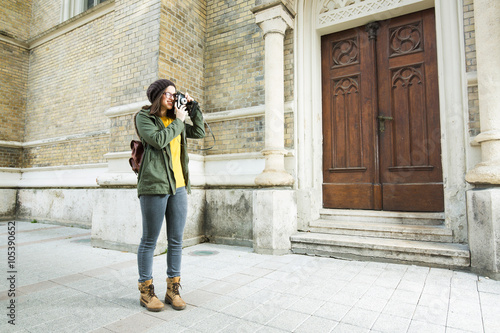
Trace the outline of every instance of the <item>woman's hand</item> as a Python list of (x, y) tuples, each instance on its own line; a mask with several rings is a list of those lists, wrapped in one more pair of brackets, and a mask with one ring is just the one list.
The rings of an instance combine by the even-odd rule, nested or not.
[(184, 122), (187, 114), (186, 106), (184, 105), (183, 104), (180, 108), (176, 108), (178, 107), (174, 105), (175, 109), (175, 114), (177, 119), (179, 119)]
[(187, 100), (188, 103), (192, 102), (195, 100), (186, 92), (185, 96)]

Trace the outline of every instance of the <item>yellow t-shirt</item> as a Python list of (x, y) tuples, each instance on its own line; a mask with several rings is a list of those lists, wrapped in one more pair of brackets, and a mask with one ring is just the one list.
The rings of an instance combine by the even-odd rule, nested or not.
[[(172, 160), (172, 164), (176, 183), (176, 188), (179, 188), (185, 186), (185, 182), (180, 158), (181, 152), (181, 135), (176, 136), (170, 143), (170, 147)], [(166, 128), (170, 124), (175, 120), (167, 117), (160, 117)]]

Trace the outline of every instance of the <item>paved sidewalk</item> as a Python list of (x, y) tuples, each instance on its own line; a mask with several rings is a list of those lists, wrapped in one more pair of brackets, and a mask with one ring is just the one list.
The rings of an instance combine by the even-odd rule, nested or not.
[[(4, 273), (0, 287), (0, 303), (3, 310), (0, 332), (298, 332), (500, 332), (500, 283), (471, 273), (423, 267), (382, 263), (351, 261), (296, 255), (272, 256), (255, 254), (248, 248), (203, 244), (184, 249), (181, 294), (189, 306), (183, 311), (176, 311), (167, 306), (164, 311), (158, 313), (148, 312), (138, 304), (136, 254), (90, 247), (90, 230), (37, 223), (17, 222), (15, 226), (16, 258), (8, 258), (8, 222), (0, 222), (0, 246), (4, 257), (1, 261)], [(166, 288), (165, 275), (165, 254), (154, 259), (155, 291), (162, 300)], [(9, 296), (10, 278), (15, 284), (15, 297)], [(15, 326), (8, 323), (11, 312), (15, 320)], [(13, 299), (15, 308), (8, 309)], [(7, 266), (12, 259), (13, 269)]]

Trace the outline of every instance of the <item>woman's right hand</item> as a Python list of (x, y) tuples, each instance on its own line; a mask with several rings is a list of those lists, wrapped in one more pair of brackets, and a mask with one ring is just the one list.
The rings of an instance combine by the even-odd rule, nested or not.
[(174, 105), (175, 109), (175, 114), (177, 119), (179, 119), (184, 122), (187, 114), (188, 113), (186, 109), (186, 105), (182, 105), (180, 108), (176, 108), (178, 107)]

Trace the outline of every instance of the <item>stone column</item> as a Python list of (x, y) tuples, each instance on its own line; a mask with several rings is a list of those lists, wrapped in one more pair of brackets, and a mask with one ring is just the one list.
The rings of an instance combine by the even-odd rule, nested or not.
[(265, 47), (265, 64), (264, 68), (265, 78), (265, 147), (262, 152), (265, 157), (265, 169), (255, 180), (256, 184), (262, 186), (288, 186), (294, 183), (293, 177), (284, 169), (284, 158), (286, 151), (284, 148), (284, 36), (287, 29), (293, 27), (293, 15), (281, 0), (267, 3), (256, 7), (252, 10), (256, 17), (256, 23), (260, 26), (264, 33)]
[(466, 179), (469, 183), (480, 184), (489, 184), (500, 185), (500, 56), (500, 39), (498, 33), (500, 30), (500, 2), (497, 0), (474, 0), (475, 28), (479, 103), (480, 111), (480, 126), (481, 132), (475, 139), (481, 146), (482, 162), (467, 174)]
[(466, 174), (466, 180), (470, 183), (483, 185), (467, 192), (467, 205), (469, 240), (469, 245), (471, 253), (471, 266), (475, 272), (495, 278), (500, 278), (500, 141), (500, 40), (498, 33), (500, 29), (500, 2), (496, 0), (474, 0), (474, 5), (478, 88), (480, 115), (480, 128), (481, 132), (475, 139), (481, 146), (481, 153), (482, 161)]

